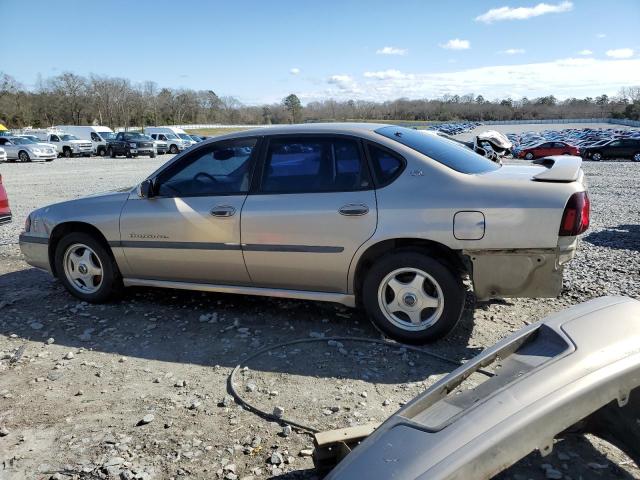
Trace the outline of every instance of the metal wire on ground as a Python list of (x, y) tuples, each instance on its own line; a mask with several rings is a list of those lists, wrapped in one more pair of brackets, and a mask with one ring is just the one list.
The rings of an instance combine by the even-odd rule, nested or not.
[[(345, 342), (360, 342), (377, 344), (397, 349), (401, 348), (437, 359), (443, 362), (451, 364), (457, 367), (461, 366), (464, 362), (457, 361), (436, 353), (424, 350), (418, 347), (391, 342), (386, 340), (363, 337), (339, 336), (332, 337), (299, 339), (265, 347), (248, 356), (242, 361), (245, 365), (251, 360), (268, 352), (274, 350), (288, 346), (305, 343), (336, 341)], [(265, 411), (252, 404), (241, 396), (235, 387), (236, 376), (242, 367), (242, 364), (238, 364), (232, 371), (228, 378), (228, 385), (229, 391), (238, 404), (255, 414), (263, 418), (292, 426), (311, 433), (316, 433), (320, 431), (314, 427), (305, 424), (299, 421), (284, 417), (279, 417), (271, 413)], [(492, 373), (480, 368), (477, 372), (492, 377)]]

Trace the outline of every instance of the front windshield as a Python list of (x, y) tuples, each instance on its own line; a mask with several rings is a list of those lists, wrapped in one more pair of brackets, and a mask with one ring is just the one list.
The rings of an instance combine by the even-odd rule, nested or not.
[(456, 171), (469, 174), (483, 173), (499, 169), (499, 165), (460, 144), (437, 135), (426, 133), (417, 130), (401, 127), (389, 126), (377, 129), (375, 132), (410, 148)]
[(64, 141), (78, 140), (77, 136), (66, 134), (60, 136), (61, 140)]
[(189, 141), (194, 141), (186, 134), (181, 133), (179, 134), (178, 134), (181, 139)]
[(37, 143), (27, 138), (21, 137), (14, 137), (10, 140), (15, 144), (19, 144), (17, 145), (26, 144), (33, 144)]
[(176, 140), (178, 138), (175, 134), (169, 133), (164, 135), (167, 136), (165, 137), (169, 140)]
[(138, 132), (129, 132), (131, 133), (127, 133), (124, 135), (125, 139), (129, 140), (130, 139), (145, 139), (146, 136)]
[(105, 140), (112, 140), (115, 138), (115, 134), (112, 132), (99, 132), (100, 137), (101, 137)]

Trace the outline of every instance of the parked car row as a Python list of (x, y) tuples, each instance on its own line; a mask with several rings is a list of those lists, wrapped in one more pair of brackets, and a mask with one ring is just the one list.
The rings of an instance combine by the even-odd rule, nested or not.
[(176, 154), (206, 139), (207, 137), (187, 134), (184, 130), (173, 127), (147, 127), (141, 132), (113, 132), (109, 127), (97, 126), (59, 125), (51, 128), (43, 129), (27, 128), (11, 132), (3, 131), (0, 137), (0, 161), (14, 161), (27, 162), (39, 160), (50, 161), (60, 156), (67, 157), (92, 156), (112, 156), (123, 155), (129, 157), (136, 157), (142, 155), (153, 157), (167, 153)]
[(593, 128), (573, 129), (547, 130), (540, 132), (527, 132), (519, 134), (510, 133), (506, 135), (514, 144), (512, 151), (515, 158), (533, 159), (551, 155), (579, 155), (587, 159), (598, 161), (607, 158), (629, 158), (640, 162), (640, 130), (609, 128)]
[(483, 124), (480, 122), (457, 122), (455, 123), (446, 123), (433, 126), (429, 127), (428, 130), (433, 130), (444, 133), (448, 135), (455, 135), (468, 132), (479, 126)]

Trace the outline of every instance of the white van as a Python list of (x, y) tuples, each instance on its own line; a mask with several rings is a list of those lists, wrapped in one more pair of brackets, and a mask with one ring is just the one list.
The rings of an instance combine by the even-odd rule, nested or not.
[(107, 151), (107, 141), (115, 139), (115, 134), (109, 127), (103, 126), (84, 126), (60, 125), (55, 127), (55, 128), (73, 135), (82, 140), (91, 141), (92, 145), (92, 152), (97, 155), (101, 156), (105, 156)]
[(155, 140), (159, 140), (165, 142), (169, 145), (169, 152), (175, 154), (197, 143), (183, 130), (175, 127), (144, 127), (144, 134), (151, 136)]

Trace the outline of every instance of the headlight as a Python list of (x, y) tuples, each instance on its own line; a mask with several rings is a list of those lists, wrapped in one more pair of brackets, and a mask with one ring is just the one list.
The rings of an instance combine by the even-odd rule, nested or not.
[(132, 148), (136, 148), (137, 146), (137, 144), (135, 143), (129, 143), (129, 146)]
[(32, 148), (31, 150), (33, 153), (40, 154), (42, 153), (42, 150), (39, 148)]

